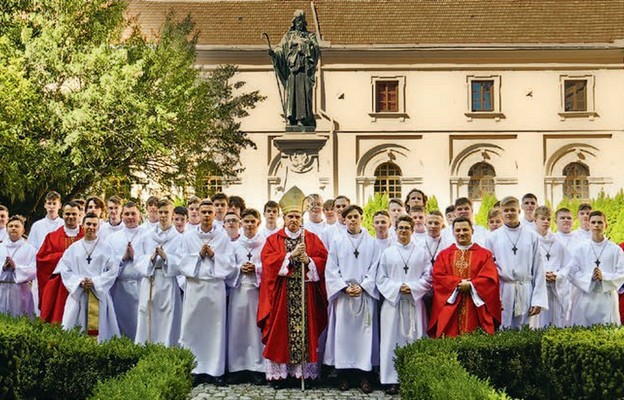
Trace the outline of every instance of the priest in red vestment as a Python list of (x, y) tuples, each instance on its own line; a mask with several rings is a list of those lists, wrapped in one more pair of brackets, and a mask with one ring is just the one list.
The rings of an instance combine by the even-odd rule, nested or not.
[(433, 271), (433, 289), (434, 293), (432, 309), (428, 332), (430, 337), (449, 336), (453, 337), (481, 328), (492, 335), (501, 322), (501, 305), (498, 272), (491, 252), (472, 242), (473, 227), (470, 220), (460, 216), (453, 223), (452, 228), (456, 243), (442, 251), (435, 260)]
[[(265, 345), (263, 356), (267, 359), (266, 375), (268, 380), (281, 381), (291, 376), (315, 379), (319, 376), (319, 337), (327, 325), (327, 299), (324, 283), (324, 275), (327, 251), (319, 238), (313, 233), (302, 228), (302, 214), (304, 195), (297, 187), (293, 187), (283, 197), (280, 203), (284, 217), (284, 227), (275, 234), (268, 237), (261, 254), (263, 268), (259, 294), (258, 325), (262, 332), (262, 341)], [(305, 272), (305, 319), (302, 309), (302, 271)]]
[(39, 307), (41, 311), (41, 319), (50, 323), (61, 323), (68, 293), (62, 282), (61, 275), (53, 273), (58, 263), (66, 249), (72, 244), (84, 236), (84, 232), (79, 223), (80, 204), (70, 200), (63, 208), (63, 213), (64, 225), (55, 231), (48, 234), (37, 254), (37, 275), (39, 295)]

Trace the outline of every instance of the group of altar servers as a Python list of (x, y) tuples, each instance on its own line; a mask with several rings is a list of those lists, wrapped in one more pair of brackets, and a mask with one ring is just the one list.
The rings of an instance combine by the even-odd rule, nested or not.
[[(364, 393), (370, 391), (369, 372), (379, 367), (380, 380), (390, 394), (399, 391), (393, 356), (395, 347), (428, 336), (454, 336), (480, 327), (491, 334), (496, 329), (621, 323), (618, 295), (624, 283), (624, 252), (606, 237), (607, 216), (584, 203), (578, 210), (579, 229), (572, 232), (573, 214), (567, 209), (552, 210), (537, 205), (537, 197), (529, 193), (520, 200), (506, 196), (488, 215), (488, 229), (473, 224), (472, 202), (461, 197), (443, 213), (426, 211), (427, 196), (421, 190), (412, 190), (404, 201), (392, 198), (387, 211), (378, 211), (373, 218), (374, 236), (362, 227), (364, 212), (344, 195), (325, 202), (317, 195), (308, 196), (306, 231), (319, 237), (327, 250), (326, 263), (315, 268), (327, 297), (327, 326), (319, 340), (319, 360), (338, 371), (338, 387), (344, 390), (356, 381)], [(245, 372), (251, 381), (261, 384), (266, 372), (261, 331), (256, 324), (263, 265), (263, 247), (268, 236), (278, 233), (279, 205), (268, 201), (263, 210), (265, 224), (258, 210), (246, 208), (243, 198), (218, 194), (209, 199), (190, 198), (186, 207), (174, 207), (171, 200), (152, 197), (146, 203), (147, 215), (144, 222), (138, 204), (111, 197), (106, 204), (98, 197), (66, 202), (60, 218), (61, 196), (51, 191), (45, 198), (46, 217), (34, 223), (26, 241), (24, 219), (0, 205), (0, 312), (14, 314), (36, 314), (46, 321), (90, 331), (89, 313), (93, 298), (98, 305), (96, 331), (99, 341), (123, 334), (139, 343), (152, 342), (189, 348), (197, 357), (196, 376), (220, 385), (226, 372)], [(558, 232), (549, 232), (553, 218)], [(108, 221), (101, 219), (106, 209)]]

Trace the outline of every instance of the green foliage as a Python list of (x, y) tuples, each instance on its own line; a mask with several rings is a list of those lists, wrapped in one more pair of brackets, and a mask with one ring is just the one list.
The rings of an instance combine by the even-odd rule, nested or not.
[[(432, 340), (421, 340), (397, 350), (397, 357), (402, 360), (421, 357), (421, 354), (446, 354), (456, 354), (456, 359), (466, 371), (483, 381), (487, 380), (496, 388), (505, 389), (507, 394), (514, 398), (537, 399), (549, 399), (549, 391), (548, 382), (543, 380), (544, 374), (540, 361), (541, 353), (541, 339), (543, 331), (525, 329), (520, 331), (510, 330), (497, 332), (494, 336), (479, 332), (461, 336), (457, 338), (448, 338)], [(454, 372), (458, 377), (463, 374)], [(401, 383), (404, 376), (400, 374)], [(437, 364), (437, 361), (429, 365)]]
[(427, 213), (430, 213), (432, 211), (440, 211), (438, 203), (438, 201), (435, 195), (432, 195), (428, 200), (426, 210)]
[[(188, 351), (179, 349), (167, 349), (161, 346), (138, 346), (126, 338), (117, 338), (99, 345), (94, 339), (81, 334), (78, 330), (64, 331), (59, 326), (46, 324), (38, 320), (31, 320), (27, 318), (14, 318), (1, 314), (0, 319), (0, 380), (0, 398), (88, 398), (97, 382), (107, 385), (105, 381), (130, 371), (128, 375), (147, 382), (152, 382), (154, 396), (144, 398), (180, 398), (180, 390), (185, 397), (190, 389), (190, 372), (192, 368), (193, 357)], [(175, 373), (175, 379), (164, 375)], [(128, 398), (126, 393), (119, 398)]]
[[(624, 399), (624, 388), (621, 384), (624, 379), (624, 328), (617, 326), (596, 326), (589, 328), (552, 328), (545, 330), (513, 330), (497, 332), (494, 336), (479, 332), (454, 338), (423, 339), (396, 350), (396, 364), (403, 397), (416, 399), (493, 398), (507, 394), (513, 398), (536, 399)], [(502, 392), (493, 392), (489, 384), (493, 387)]]
[(130, 184), (143, 184), (152, 181), (167, 189), (173, 186), (182, 187), (193, 184), (197, 173), (229, 177), (239, 173), (240, 150), (255, 145), (240, 128), (240, 121), (262, 97), (256, 92), (244, 93), (242, 82), (236, 82), (236, 67), (222, 66), (208, 73), (195, 68), (196, 57), (195, 46), (197, 36), (192, 20), (169, 16), (154, 40), (145, 39), (139, 29), (123, 19), (127, 3), (121, 0), (52, 0), (30, 1), (11, 2), (0, 14), (0, 165), (0, 202), (12, 204), (12, 211), (31, 215), (48, 190), (55, 189), (67, 197), (80, 193), (109, 189), (108, 180), (122, 180), (124, 189)]
[(542, 361), (550, 374), (556, 398), (565, 399), (619, 399), (624, 398), (624, 388), (621, 384), (624, 380), (624, 329), (616, 327), (597, 326), (589, 329), (578, 328), (561, 330), (550, 330), (544, 335), (542, 347)]
[(457, 360), (457, 354), (449, 351), (433, 352), (426, 351), (410, 354), (397, 350), (397, 360), (396, 364), (401, 383), (400, 392), (402, 398), (418, 400), (459, 400), (472, 399), (476, 400), (485, 399), (508, 399), (507, 395), (498, 392), (490, 386), (487, 381), (482, 380), (468, 373)]
[(494, 194), (484, 194), (482, 198), (478, 213), (475, 216), (475, 220), (476, 224), (488, 228), (488, 221), (487, 217), (489, 210), (493, 208), (493, 206), (498, 200)]
[[(592, 206), (593, 210), (599, 210), (604, 212), (607, 216), (608, 225), (606, 231), (606, 236), (616, 243), (624, 242), (624, 191), (620, 190), (613, 197), (601, 191), (598, 197), (589, 201)], [(569, 209), (576, 218), (579, 206), (582, 202), (577, 199), (571, 200), (567, 199), (563, 199), (557, 206), (556, 210), (564, 207)], [(580, 226), (577, 218), (573, 224), (573, 229), (576, 229)]]
[(194, 368), (194, 357), (188, 351), (175, 348), (168, 349), (161, 347), (142, 358), (134, 368), (124, 374), (107, 381), (99, 382), (95, 387), (91, 399), (98, 399), (141, 400), (145, 399), (178, 400), (183, 400), (187, 398), (192, 386), (188, 373)]
[(364, 214), (362, 224), (363, 227), (368, 230), (371, 235), (375, 236), (375, 232), (373, 226), (373, 217), (374, 213), (380, 210), (386, 210), (387, 212), (389, 199), (387, 194), (375, 193), (373, 197), (369, 197), (369, 200), (363, 208)]

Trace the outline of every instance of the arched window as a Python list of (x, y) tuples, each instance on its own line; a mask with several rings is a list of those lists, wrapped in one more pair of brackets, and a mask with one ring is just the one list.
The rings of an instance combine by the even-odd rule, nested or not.
[(223, 178), (214, 176), (210, 176), (208, 177), (200, 177), (197, 181), (195, 188), (196, 195), (203, 197), (209, 197), (216, 193), (223, 192)]
[(387, 194), (389, 198), (401, 198), (401, 187), (400, 178), (402, 175), (401, 169), (395, 164), (391, 162), (387, 162), (380, 165), (376, 168), (374, 173), (376, 178), (374, 186), (374, 192), (377, 193)]
[(468, 197), (472, 200), (480, 200), (485, 194), (495, 194), (495, 184), (494, 179), (496, 175), (494, 168), (489, 164), (485, 162), (479, 162), (470, 167), (468, 174), (470, 178), (468, 185)]
[(590, 174), (589, 167), (579, 162), (572, 162), (565, 166), (563, 170), (564, 179), (563, 190), (564, 197), (571, 199), (589, 199), (589, 182), (588, 178)]

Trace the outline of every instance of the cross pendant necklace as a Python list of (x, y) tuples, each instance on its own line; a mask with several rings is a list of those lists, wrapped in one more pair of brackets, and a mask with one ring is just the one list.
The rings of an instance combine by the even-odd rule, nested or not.
[(362, 232), (360, 230), (360, 237), (357, 242), (357, 244), (354, 244), (350, 237), (350, 236), (354, 235), (358, 235), (356, 234), (351, 234), (351, 233), (347, 231), (347, 237), (352, 246), (354, 250), (353, 253), (356, 259), (357, 259), (360, 253), (358, 249), (361, 243), (364, 236)]
[(505, 235), (509, 241), (512, 245), (512, 249), (514, 256), (517, 254), (517, 249), (518, 251), (517, 244), (521, 238), (522, 232), (522, 227), (521, 225), (518, 231), (518, 236), (515, 241), (515, 242), (511, 239), (507, 232), (506, 227), (503, 227), (504, 230), (503, 231)]
[(431, 252), (427, 239), (425, 239), (425, 244), (428, 252), (431, 258), (430, 261), (432, 265), (434, 264), (436, 255), (441, 242), (441, 237), (436, 238), (438, 239), (435, 250), (432, 252)]
[(403, 268), (406, 275), (409, 269), (408, 264), (411, 257), (416, 247), (417, 246), (413, 245), (411, 250), (406, 260), (401, 253), (400, 246), (398, 249), (398, 253), (402, 260), (404, 265), (405, 266)]
[[(548, 248), (546, 251), (545, 258), (546, 256), (547, 261), (549, 261), (551, 257), (550, 251), (554, 243), (554, 240), (551, 240)], [(544, 239), (543, 241), (546, 243), (548, 243), (548, 240)], [(543, 252), (544, 248), (544, 247), (540, 245), (542, 249)]]
[(86, 244), (85, 245), (86, 239), (82, 240), (83, 247), (85, 251), (87, 254), (86, 260), (89, 265), (91, 264), (92, 258), (91, 256), (95, 249), (99, 241), (99, 237), (95, 242), (91, 250), (92, 251), (88, 251)]
[(590, 246), (592, 250), (592, 252), (596, 258), (596, 259), (594, 262), (596, 266), (596, 268), (599, 268), (601, 263), (600, 259), (602, 255), (603, 252), (607, 246), (605, 244), (602, 248), (599, 254), (597, 256), (596, 254), (593, 243)]

